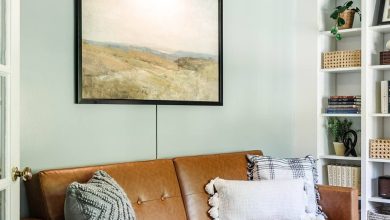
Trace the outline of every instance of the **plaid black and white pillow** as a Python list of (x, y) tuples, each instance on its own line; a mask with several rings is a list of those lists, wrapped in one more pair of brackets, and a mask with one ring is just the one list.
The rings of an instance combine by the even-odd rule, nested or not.
[(305, 187), (307, 191), (309, 203), (307, 207), (307, 213), (314, 213), (317, 215), (322, 215), (326, 217), (324, 213), (321, 211), (321, 207), (318, 205), (319, 195), (316, 184), (318, 183), (318, 178), (316, 160), (312, 156), (308, 156), (304, 158), (295, 158), (277, 159), (267, 156), (247, 155), (249, 161), (248, 166), (248, 178), (251, 180), (280, 180), (301, 179), (305, 179)]

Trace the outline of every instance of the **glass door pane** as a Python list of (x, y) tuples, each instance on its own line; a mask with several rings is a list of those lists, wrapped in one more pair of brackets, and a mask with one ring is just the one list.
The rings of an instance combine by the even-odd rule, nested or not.
[(6, 169), (5, 163), (6, 163), (5, 159), (6, 155), (6, 141), (5, 143), (6, 122), (5, 117), (6, 119), (6, 106), (5, 108), (6, 102), (6, 78), (4, 77), (0, 77), (0, 179), (6, 178), (5, 177), (6, 173), (5, 172), (5, 167)]
[(7, 16), (6, 9), (6, 0), (0, 0), (0, 64), (5, 65), (6, 65), (6, 42), (6, 32), (7, 24), (6, 26), (7, 19), (6, 14)]
[(1, 191), (0, 192), (0, 220), (5, 220), (6, 214), (6, 209), (5, 205), (6, 207), (5, 200), (5, 190)]

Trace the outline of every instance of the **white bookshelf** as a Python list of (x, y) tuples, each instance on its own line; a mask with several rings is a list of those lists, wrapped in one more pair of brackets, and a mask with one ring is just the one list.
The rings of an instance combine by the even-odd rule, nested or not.
[(354, 117), (356, 118), (361, 117), (361, 114), (331, 114), (321, 113), (321, 116), (324, 117), (343, 117), (345, 118), (350, 117)]
[[(340, 30), (339, 33), (340, 33), (344, 36), (347, 37), (360, 36), (361, 34), (361, 28), (354, 28), (350, 29)], [(332, 33), (329, 31), (322, 31), (319, 33), (325, 36), (332, 37), (333, 37)]]
[(322, 72), (327, 73), (355, 73), (360, 74), (361, 68), (362, 67), (352, 67), (348, 68), (344, 68), (330, 69), (321, 69)]
[(367, 201), (372, 202), (381, 203), (390, 204), (390, 199), (385, 199), (378, 197), (371, 197), (367, 199), (369, 200)]
[(390, 70), (390, 65), (373, 65), (368, 67), (370, 68), (368, 69), (379, 70)]
[[(319, 167), (320, 181), (323, 185), (328, 183), (326, 165), (337, 163), (361, 165), (361, 194), (359, 198), (361, 205), (361, 220), (367, 220), (367, 212), (380, 204), (390, 204), (390, 200), (379, 198), (377, 190), (377, 177), (384, 175), (390, 175), (390, 159), (369, 159), (369, 140), (377, 138), (390, 138), (390, 114), (381, 114), (380, 109), (380, 96), (379, 83), (383, 80), (390, 80), (390, 65), (379, 65), (379, 52), (384, 51), (386, 42), (390, 39), (390, 25), (376, 26), (379, 0), (354, 0), (354, 6), (358, 6), (362, 11), (362, 22), (356, 14), (353, 29), (339, 31), (344, 38), (340, 41), (336, 41), (329, 31), (334, 22), (329, 17), (333, 9), (338, 5), (342, 4), (347, 0), (317, 0), (318, 10), (318, 47), (317, 62), (318, 66), (317, 75), (317, 154), (319, 160)], [(353, 128), (360, 129), (358, 145), (358, 158), (335, 156), (331, 139), (329, 138), (326, 126), (328, 119), (332, 117), (346, 118), (353, 121)], [(362, 50), (362, 67), (335, 69), (322, 69), (322, 53), (339, 50)], [(362, 95), (362, 114), (325, 114), (324, 110), (327, 105), (327, 98), (332, 95)]]
[(361, 157), (349, 157), (351, 156), (347, 157), (343, 156), (329, 155), (320, 155), (319, 157), (320, 159), (329, 160), (335, 160), (352, 161), (360, 161), (361, 159)]
[(373, 159), (369, 158), (368, 160), (369, 162), (378, 163), (390, 163), (390, 160), (388, 159)]
[(372, 117), (390, 117), (390, 114), (375, 113), (371, 114)]
[[(373, 21), (370, 21), (372, 25), (373, 26), (368, 26), (368, 30), (380, 33), (390, 33), (390, 25), (382, 25), (378, 26), (373, 23)], [(370, 10), (374, 10), (375, 9), (370, 6), (369, 7)], [(374, 18), (374, 22), (375, 20), (377, 18)], [(377, 14), (373, 15), (376, 16), (376, 15)]]

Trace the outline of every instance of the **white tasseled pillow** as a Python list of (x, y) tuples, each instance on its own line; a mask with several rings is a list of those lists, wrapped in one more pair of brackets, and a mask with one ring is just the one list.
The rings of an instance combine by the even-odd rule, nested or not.
[(251, 220), (255, 219), (268, 220), (316, 220), (316, 216), (308, 214), (305, 211), (307, 204), (307, 195), (304, 189), (304, 180), (263, 181), (243, 181), (225, 180), (216, 178), (206, 185), (205, 190), (210, 195), (209, 204), (211, 208), (209, 211), (210, 216), (216, 220)]

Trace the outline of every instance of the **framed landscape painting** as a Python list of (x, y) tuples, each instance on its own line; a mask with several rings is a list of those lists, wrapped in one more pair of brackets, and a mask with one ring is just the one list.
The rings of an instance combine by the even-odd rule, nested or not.
[(222, 0), (76, 0), (77, 22), (76, 40), (77, 62), (77, 103), (96, 104), (161, 104), (184, 105), (222, 105), (223, 101), (222, 28)]

